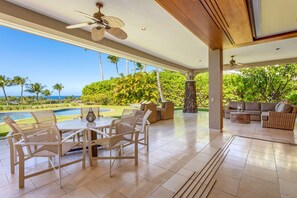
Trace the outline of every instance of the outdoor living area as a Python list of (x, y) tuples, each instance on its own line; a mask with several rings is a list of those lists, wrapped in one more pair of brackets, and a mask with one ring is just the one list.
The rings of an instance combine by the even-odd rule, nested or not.
[[(207, 197), (297, 197), (297, 192), (295, 186), (297, 170), (297, 149), (294, 145), (297, 140), (297, 130), (291, 131), (275, 129), (262, 128), (259, 122), (253, 121), (249, 124), (231, 123), (229, 119), (224, 119), (224, 126), (223, 133), (212, 132), (208, 126), (208, 112), (199, 112), (195, 114), (183, 113), (179, 110), (175, 112), (174, 120), (163, 120), (151, 125), (150, 130), (150, 148), (148, 152), (145, 146), (139, 145), (139, 153), (138, 166), (134, 165), (134, 161), (126, 159), (116, 161), (112, 169), (112, 177), (109, 176), (109, 161), (99, 159), (94, 167), (90, 167), (88, 161), (84, 170), (79, 163), (62, 168), (62, 188), (60, 188), (55, 172), (45, 173), (25, 180), (25, 188), (18, 188), (18, 170), (17, 165), (15, 174), (10, 174), (9, 157), (9, 149), (6, 141), (1, 142), (0, 195), (7, 197), (83, 197), (178, 197), (182, 196)], [(31, 173), (48, 166), (47, 160), (39, 157), (26, 161), (26, 172)], [(80, 157), (82, 152), (71, 152), (66, 156), (66, 160), (72, 160)], [(130, 152), (132, 148), (126, 147), (125, 152)], [(105, 151), (104, 155), (109, 154)]]
[[(0, 197), (124, 197), (141, 197), (164, 198), (168, 197), (251, 198), (297, 198), (297, 192), (297, 90), (297, 37), (296, 14), (297, 1), (269, 0), (172, 0), (99, 0), (85, 1), (79, 0), (49, 1), (27, 0), (0, 0), (0, 37), (7, 45), (3, 52), (9, 66), (1, 66), (0, 83), (1, 91), (2, 110), (11, 111), (10, 106), (33, 116), (19, 120), (8, 116), (4, 118), (5, 126), (1, 124), (0, 129), (10, 130), (7, 136), (0, 139)], [(76, 105), (81, 116), (57, 118), (50, 100), (51, 90), (44, 93), (45, 86), (32, 80), (48, 80), (59, 94), (58, 107), (60, 103), (60, 93), (64, 86), (60, 81), (65, 80), (81, 97)], [(25, 41), (31, 44), (34, 36), (38, 36), (34, 53), (18, 43), (13, 31), (3, 30), (1, 26), (29, 35)], [(4, 88), (21, 87), (21, 95), (10, 104)], [(112, 70), (103, 71), (102, 62), (114, 66)], [(48, 106), (39, 103), (40, 94), (44, 94), (44, 101)], [(44, 38), (54, 42), (47, 45), (41, 43)], [(23, 95), (23, 91), (28, 92), (28, 101)], [(72, 72), (75, 67), (79, 69), (75, 76)], [(32, 63), (37, 63), (36, 70), (31, 67)], [(17, 56), (17, 49), (25, 56)], [(125, 67), (118, 67), (119, 59)], [(49, 47), (58, 54), (48, 52)], [(139, 101), (151, 101), (142, 105)], [(19, 47), (11, 51), (13, 45)], [(84, 52), (83, 58), (77, 59)], [(128, 66), (134, 64), (133, 70)], [(57, 61), (47, 65), (52, 60)]]

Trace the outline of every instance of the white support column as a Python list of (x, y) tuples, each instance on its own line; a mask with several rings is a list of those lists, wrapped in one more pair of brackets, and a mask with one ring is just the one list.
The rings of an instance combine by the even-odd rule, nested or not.
[(217, 50), (213, 50), (209, 49), (209, 126), (210, 130), (220, 132), (222, 132), (223, 124), (223, 116), (222, 118), (223, 106), (222, 100), (223, 94), (222, 96), (223, 71), (222, 64), (223, 66), (222, 59), (222, 50), (218, 49)]

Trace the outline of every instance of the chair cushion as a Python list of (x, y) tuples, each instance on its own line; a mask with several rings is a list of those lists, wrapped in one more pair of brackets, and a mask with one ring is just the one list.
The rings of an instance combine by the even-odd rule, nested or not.
[(261, 103), (261, 111), (275, 111), (275, 107), (277, 103)]
[(245, 102), (245, 110), (258, 111), (260, 111), (260, 103), (258, 102)]

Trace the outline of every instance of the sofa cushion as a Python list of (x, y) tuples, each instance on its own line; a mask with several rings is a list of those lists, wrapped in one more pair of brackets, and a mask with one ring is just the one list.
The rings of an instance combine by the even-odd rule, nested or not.
[(261, 103), (261, 109), (262, 113), (264, 111), (275, 111), (275, 107), (277, 103)]
[(237, 102), (231, 101), (229, 104), (229, 109), (237, 109), (237, 106), (240, 105), (242, 110), (244, 110), (245, 109), (244, 102)]
[(230, 114), (230, 112), (237, 112), (237, 110), (235, 109), (225, 109), (224, 112), (226, 114)]
[(251, 115), (261, 115), (261, 111), (252, 111), (246, 110), (243, 112), (249, 113)]
[(258, 102), (245, 102), (245, 110), (258, 111), (260, 111), (260, 103)]

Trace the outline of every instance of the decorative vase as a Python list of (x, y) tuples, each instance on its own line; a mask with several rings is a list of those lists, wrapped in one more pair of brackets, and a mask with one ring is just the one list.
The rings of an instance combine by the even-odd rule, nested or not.
[(94, 122), (96, 118), (96, 117), (92, 109), (93, 108), (89, 108), (89, 111), (86, 117), (86, 120), (89, 122)]

